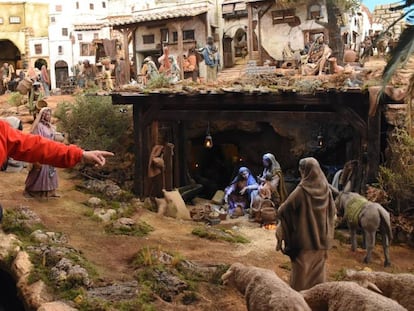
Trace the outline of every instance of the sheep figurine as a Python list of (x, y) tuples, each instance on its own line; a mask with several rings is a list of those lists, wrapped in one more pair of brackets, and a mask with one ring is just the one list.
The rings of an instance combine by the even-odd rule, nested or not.
[(332, 282), (327, 282), (316, 285), (310, 289), (301, 291), (301, 293), (312, 310), (317, 311), (323, 310), (330, 311), (356, 311), (360, 310), (367, 311), (397, 311), (408, 310), (395, 301), (365, 288), (354, 282), (346, 281), (334, 281)]
[(246, 266), (240, 263), (235, 263), (222, 275), (223, 284), (232, 285), (241, 293), (245, 296), (248, 311), (312, 311), (304, 299), (298, 292), (294, 290), (274, 273), (273, 271), (266, 269), (250, 266)]
[(357, 282), (361, 286), (368, 288), (396, 301), (410, 311), (414, 311), (414, 274), (405, 273), (397, 274), (382, 272), (378, 272), (356, 271), (348, 268), (345, 275), (345, 280)]

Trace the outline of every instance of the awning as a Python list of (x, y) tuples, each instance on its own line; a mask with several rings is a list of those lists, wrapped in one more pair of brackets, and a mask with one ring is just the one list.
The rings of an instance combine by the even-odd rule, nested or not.
[(143, 23), (153, 21), (157, 21), (187, 17), (192, 17), (200, 15), (208, 12), (208, 8), (207, 4), (186, 4), (150, 9), (146, 10), (142, 10), (135, 14), (129, 19), (124, 19), (114, 20), (108, 23), (109, 25), (114, 26)]

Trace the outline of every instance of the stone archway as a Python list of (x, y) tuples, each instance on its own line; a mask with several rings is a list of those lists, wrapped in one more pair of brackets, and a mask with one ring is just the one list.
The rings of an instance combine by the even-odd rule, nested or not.
[(56, 87), (59, 88), (61, 88), (68, 79), (69, 75), (68, 70), (69, 68), (67, 62), (63, 61), (64, 60), (60, 60), (55, 63)]
[(19, 48), (11, 41), (7, 39), (0, 39), (0, 47), (1, 45), (0, 54), (0, 65), (4, 63), (8, 63), (12, 65), (13, 65), (14, 68), (19, 68), (19, 70), (22, 66), (21, 61), (21, 54)]

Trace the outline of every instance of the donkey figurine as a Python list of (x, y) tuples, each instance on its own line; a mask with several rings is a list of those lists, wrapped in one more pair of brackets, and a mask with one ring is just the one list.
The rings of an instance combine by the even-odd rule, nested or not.
[(357, 247), (356, 232), (359, 227), (363, 230), (363, 236), (367, 252), (364, 262), (368, 264), (371, 260), (372, 251), (375, 245), (376, 233), (379, 230), (382, 236), (382, 244), (385, 258), (384, 262), (384, 266), (390, 266), (391, 264), (389, 254), (389, 245), (392, 238), (392, 232), (390, 220), (390, 215), (380, 204), (369, 201), (364, 197), (357, 193), (353, 192), (340, 192), (336, 198), (336, 202), (337, 212), (339, 217), (344, 217), (348, 225), (351, 236), (351, 247), (352, 251), (355, 251)]

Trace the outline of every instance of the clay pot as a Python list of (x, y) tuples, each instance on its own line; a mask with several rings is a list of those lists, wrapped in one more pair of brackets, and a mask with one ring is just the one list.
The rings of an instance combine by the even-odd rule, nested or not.
[(264, 224), (275, 223), (276, 219), (276, 211), (274, 207), (263, 207), (260, 211), (261, 216), (261, 220), (262, 224)]

